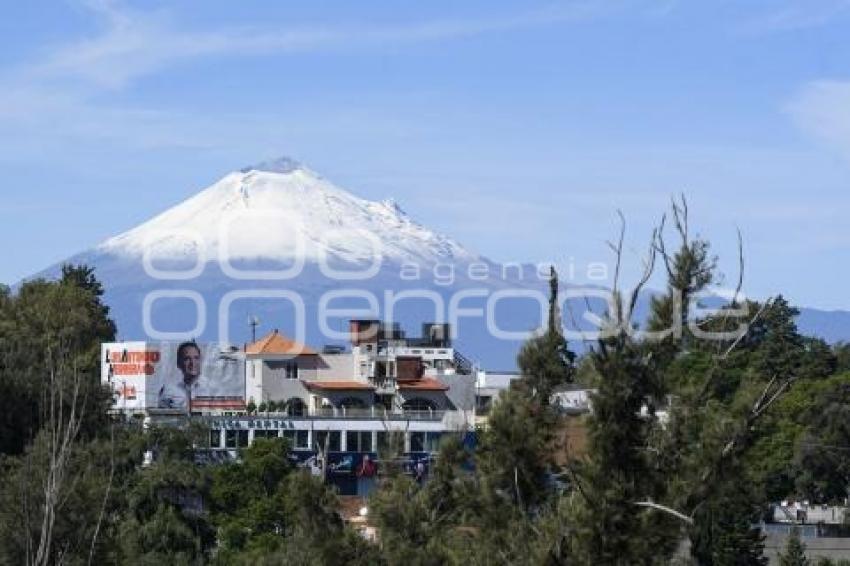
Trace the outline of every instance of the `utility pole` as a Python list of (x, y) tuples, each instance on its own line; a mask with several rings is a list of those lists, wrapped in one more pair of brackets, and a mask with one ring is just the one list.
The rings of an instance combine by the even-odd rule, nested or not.
[(260, 322), (258, 317), (252, 315), (250, 318), (249, 325), (251, 327), (252, 343), (256, 341), (256, 329)]

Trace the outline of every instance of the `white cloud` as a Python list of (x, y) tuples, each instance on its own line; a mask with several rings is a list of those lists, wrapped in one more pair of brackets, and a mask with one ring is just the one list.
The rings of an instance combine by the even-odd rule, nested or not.
[(25, 70), (25, 76), (32, 80), (66, 79), (73, 78), (84, 80), (100, 87), (117, 88), (125, 86), (134, 79), (191, 59), (214, 56), (249, 56), (376, 47), (385, 45), (447, 40), (501, 32), (593, 17), (603, 10), (603, 4), (597, 1), (572, 2), (566, 6), (489, 18), (446, 20), (377, 26), (364, 24), (328, 27), (263, 26), (247, 26), (206, 30), (193, 30), (181, 25), (170, 12), (162, 11), (142, 13), (119, 7), (106, 1), (90, 5), (105, 23), (104, 31), (98, 35), (59, 46), (42, 61), (35, 63)]
[(267, 56), (322, 51), (348, 52), (353, 49), (375, 49), (383, 46), (448, 40), (588, 18), (609, 7), (597, 0), (584, 0), (563, 6), (496, 17), (405, 23), (381, 26), (352, 24), (309, 28), (270, 24), (194, 30), (178, 21), (173, 13), (166, 10), (141, 12), (107, 0), (89, 0), (85, 4), (102, 26), (96, 34), (43, 49), (40, 58), (0, 72), (0, 146), (12, 147), (16, 153), (41, 153), (40, 144), (67, 144), (78, 140), (95, 144), (121, 140), (130, 148), (181, 147), (210, 148), (236, 127), (248, 137), (263, 137), (269, 130), (268, 117), (245, 115), (217, 116), (217, 124), (209, 124), (207, 117), (160, 108), (138, 108), (112, 102), (112, 93), (131, 88), (137, 79), (156, 74), (174, 66), (206, 58)]

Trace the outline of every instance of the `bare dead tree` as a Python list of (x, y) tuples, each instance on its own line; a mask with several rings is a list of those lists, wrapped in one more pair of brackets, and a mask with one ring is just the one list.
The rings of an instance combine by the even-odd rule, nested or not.
[[(46, 414), (43, 428), (47, 454), (47, 468), (42, 487), (41, 523), (38, 545), (31, 563), (39, 566), (54, 563), (55, 557), (51, 555), (54, 545), (53, 536), (57, 513), (61, 506), (61, 499), (68, 480), (69, 463), (82, 422), (85, 400), (81, 396), (81, 378), (75, 363), (68, 369), (66, 361), (68, 353), (61, 343), (55, 348), (48, 347), (48, 381), (44, 396)], [(70, 388), (70, 397), (66, 397), (66, 388)]]
[(115, 474), (115, 441), (114, 426), (110, 426), (110, 469), (106, 487), (92, 538), (89, 551), (88, 560), (88, 564), (91, 565), (94, 557), (94, 553), (99, 535), (101, 526), (103, 522), (106, 511), (107, 504), (110, 496)]
[[(621, 341), (626, 338), (633, 323), (633, 317), (636, 305), (641, 293), (649, 281), (654, 271), (657, 256), (656, 241), (658, 237), (658, 228), (653, 229), (646, 255), (641, 258), (642, 270), (638, 280), (631, 290), (627, 307), (623, 303), (623, 294), (620, 287), (621, 272), (623, 259), (623, 249), (626, 232), (626, 219), (621, 210), (617, 211), (620, 222), (619, 234), (616, 243), (608, 240), (607, 244), (614, 255), (615, 266), (614, 275), (612, 282), (610, 308), (614, 311), (607, 314), (607, 331), (613, 333), (615, 339)], [(602, 356), (608, 356), (608, 346), (604, 338), (596, 341)]]
[[(730, 461), (741, 456), (746, 449), (757, 421), (790, 387), (796, 379), (795, 375), (781, 378), (773, 376), (731, 436), (700, 476), (693, 489), (684, 499), (684, 507), (690, 511), (682, 512), (672, 507), (655, 502), (650, 498), (632, 504), (667, 514), (677, 518), (686, 524), (693, 524), (693, 518), (700, 505), (707, 499), (722, 475), (722, 470)], [(663, 215), (651, 238), (650, 250), (643, 262), (643, 273), (632, 290), (627, 310), (623, 309), (620, 282), (625, 232), (625, 217), (619, 209), (620, 229), (616, 242), (606, 242), (616, 257), (612, 293), (614, 312), (612, 321), (617, 327), (618, 336), (623, 340), (631, 339), (624, 330), (631, 320), (638, 297), (653, 273), (656, 257), (660, 255), (669, 279), (674, 280), (675, 261), (665, 244), (663, 236), (667, 215)], [(741, 333), (724, 349), (720, 341), (713, 362), (704, 375), (699, 393), (693, 401), (697, 407), (704, 403), (717, 373), (733, 351), (739, 346), (750, 330), (772, 303), (772, 299), (767, 299), (746, 323), (745, 331)], [(682, 248), (691, 248), (688, 204), (683, 194), (680, 201), (672, 200), (671, 206), (673, 223)], [(738, 278), (730, 307), (723, 310), (721, 322), (725, 330), (730, 314), (729, 308), (737, 307), (744, 280), (745, 259), (741, 232), (738, 228)], [(604, 340), (598, 341), (602, 355), (606, 356), (608, 347)], [(682, 321), (687, 320), (690, 315), (687, 308), (681, 313)], [(580, 485), (577, 474), (574, 481)], [(686, 294), (692, 289), (682, 289)], [(624, 345), (615, 341), (615, 345)]]

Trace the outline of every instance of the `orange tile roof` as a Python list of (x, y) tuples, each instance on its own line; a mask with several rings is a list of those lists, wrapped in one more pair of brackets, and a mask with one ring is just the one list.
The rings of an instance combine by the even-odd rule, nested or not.
[(374, 390), (375, 387), (363, 382), (351, 380), (327, 381), (304, 381), (304, 385), (309, 388), (313, 388), (329, 390)]
[(405, 390), (434, 391), (446, 391), (450, 388), (438, 380), (433, 378), (423, 378), (415, 380), (410, 380), (398, 381), (398, 388)]
[(305, 355), (316, 355), (317, 352), (306, 346), (290, 339), (281, 334), (276, 329), (259, 340), (245, 347), (245, 353), (250, 354)]

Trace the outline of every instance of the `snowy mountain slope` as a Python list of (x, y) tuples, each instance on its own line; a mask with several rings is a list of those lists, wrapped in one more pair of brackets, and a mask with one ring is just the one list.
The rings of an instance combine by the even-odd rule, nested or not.
[(448, 237), (438, 234), (415, 222), (392, 201), (374, 202), (359, 198), (335, 186), (312, 171), (287, 157), (233, 172), (194, 196), (139, 226), (101, 244), (97, 251), (123, 256), (141, 258), (146, 249), (151, 259), (175, 260), (200, 253), (208, 259), (291, 260), (298, 258), (315, 261), (322, 259), (346, 263), (372, 262), (376, 256), (390, 261), (431, 264), (443, 261), (464, 262), (480, 259)]
[[(414, 221), (392, 201), (374, 202), (356, 197), (291, 159), (283, 158), (229, 173), (213, 185), (146, 222), (64, 261), (92, 265), (106, 288), (105, 298), (117, 323), (121, 339), (146, 339), (152, 330), (172, 333), (171, 339), (225, 340), (239, 344), (250, 339), (249, 319), (260, 317), (260, 331), (277, 328), (310, 345), (343, 344), (347, 318), (387, 318), (390, 313), (409, 333), (417, 333), (422, 322), (451, 321), (450, 304), (462, 293), (478, 294), (464, 298), (460, 308), (480, 311), (476, 317), (465, 313), (457, 325), (457, 347), (470, 358), (491, 369), (513, 369), (521, 338), (494, 335), (486, 313), (491, 298), (504, 291), (537, 292), (544, 311), (528, 297), (501, 298), (491, 317), (501, 331), (526, 332), (539, 327), (545, 312), (548, 286), (529, 264), (520, 275), (505, 277), (500, 266)], [(803, 308), (799, 321), (801, 330), (833, 341), (850, 339), (850, 313), (817, 311)], [(350, 314), (323, 321), (320, 306), (328, 292), (347, 291), (355, 294), (333, 300), (332, 309), (349, 309)], [(367, 278), (352, 280), (329, 276), (323, 264), (340, 271), (370, 272)], [(584, 300), (577, 297), (564, 312), (583, 325)], [(297, 277), (286, 279), (262, 276), (263, 272), (282, 271), (300, 263)], [(193, 274), (186, 277), (161, 278), (150, 269)], [(649, 292), (638, 303), (637, 320), (646, 316)], [(394, 307), (386, 296), (394, 293), (413, 293)], [(51, 278), (60, 273), (59, 263), (34, 276)], [(488, 277), (471, 276), (471, 267), (490, 269)], [(409, 265), (420, 269), (420, 277), (407, 277)], [(327, 335), (327, 326), (341, 332), (337, 337)], [(598, 304), (593, 308), (601, 313), (605, 306)], [(280, 298), (287, 293), (296, 300)]]
[[(283, 158), (231, 172), (209, 187), (146, 222), (64, 261), (94, 266), (107, 291), (105, 297), (123, 339), (145, 339), (151, 327), (178, 337), (211, 340), (246, 341), (249, 335), (247, 321), (257, 315), (265, 329), (278, 328), (309, 344), (341, 343), (345, 340), (327, 336), (320, 321), (319, 305), (325, 292), (345, 290), (374, 297), (372, 302), (350, 297), (337, 298), (332, 306), (337, 309), (356, 309), (360, 317), (386, 318), (388, 311), (386, 294), (409, 292), (426, 298), (408, 298), (393, 309), (394, 319), (411, 333), (418, 333), (420, 323), (444, 319), (453, 294), (468, 288), (491, 291), (518, 286), (545, 289), (543, 282), (530, 276), (528, 281), (501, 279), (500, 266), (467, 249), (455, 241), (416, 222), (392, 201), (374, 202), (356, 197), (291, 159)], [(520, 341), (493, 338), (486, 330), (483, 316), (462, 321), (457, 344), (466, 354), (490, 367), (513, 368)], [(527, 300), (513, 304), (504, 300), (496, 316), (503, 328), (525, 332), (540, 326), (538, 313)], [(285, 270), (300, 261), (298, 276), (285, 280), (250, 274)], [(367, 278), (352, 280), (329, 277), (322, 263), (340, 272), (370, 272)], [(193, 266), (199, 268), (192, 277), (163, 278), (152, 276), (151, 267), (167, 272), (191, 271)], [(470, 280), (467, 269), (473, 264), (493, 269), (491, 278)], [(303, 302), (303, 324), (297, 308), (273, 295), (280, 292), (293, 293)], [(464, 300), (463, 308), (485, 308), (486, 296)], [(146, 305), (152, 293), (181, 294)], [(59, 263), (34, 276), (55, 277), (60, 271)], [(416, 265), (421, 277), (401, 277), (402, 270)], [(342, 331), (348, 322), (341, 317), (326, 324)], [(249, 298), (228, 302), (233, 293), (248, 293)], [(200, 306), (186, 298), (189, 293), (201, 298)], [(233, 267), (248, 275), (233, 277)]]

